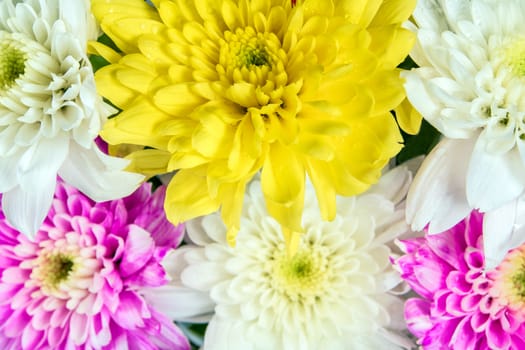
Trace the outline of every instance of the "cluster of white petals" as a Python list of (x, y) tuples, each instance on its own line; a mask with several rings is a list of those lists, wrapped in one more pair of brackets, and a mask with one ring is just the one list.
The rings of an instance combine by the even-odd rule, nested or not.
[(148, 295), (148, 301), (178, 320), (194, 322), (211, 320), (206, 332), (203, 349), (237, 350), (274, 349), (306, 350), (313, 349), (394, 349), (409, 348), (411, 343), (402, 332), (406, 327), (402, 318), (403, 300), (393, 292), (401, 283), (400, 276), (394, 271), (389, 262), (392, 241), (410, 230), (404, 219), (404, 199), (412, 176), (406, 168), (396, 168), (383, 176), (378, 184), (359, 197), (338, 197), (336, 218), (330, 222), (321, 220), (313, 187), (308, 182), (303, 220), (305, 232), (302, 236), (297, 253), (291, 258), (287, 253), (279, 224), (268, 214), (258, 179), (251, 183), (246, 194), (236, 247), (230, 247), (226, 240), (226, 229), (218, 213), (189, 221), (186, 226), (190, 244), (179, 248), (166, 258), (165, 265), (173, 279), (169, 285)]
[(107, 156), (95, 145), (95, 139), (108, 116), (117, 112), (97, 95), (92, 68), (86, 53), (87, 40), (97, 39), (97, 27), (90, 11), (89, 0), (72, 1), (68, 0), (0, 0), (0, 189), (3, 211), (11, 224), (28, 235), (33, 235), (40, 226), (50, 206), (56, 185), (57, 175), (96, 201), (103, 201), (122, 197), (131, 193), (144, 178), (140, 175), (122, 171), (128, 161)]
[(525, 2), (518, 0), (474, 0), (470, 1), (448, 0), (419, 0), (413, 16), (415, 24), (408, 24), (417, 35), (417, 43), (411, 55), (419, 67), (404, 74), (408, 99), (423, 116), (444, 135), (442, 141), (425, 160), (408, 196), (407, 217), (414, 229), (419, 230), (429, 224), (429, 233), (436, 233), (452, 227), (475, 208), (486, 213), (485, 253), (489, 266), (494, 266), (503, 256), (507, 250), (525, 239), (516, 236), (516, 212), (525, 187), (525, 67)]

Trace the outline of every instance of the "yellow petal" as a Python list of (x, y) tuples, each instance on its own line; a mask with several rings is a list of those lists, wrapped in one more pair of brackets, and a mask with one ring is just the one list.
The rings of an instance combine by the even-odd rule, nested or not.
[(242, 211), (247, 179), (245, 179), (233, 184), (228, 184), (224, 185), (220, 195), (223, 199), (221, 207), (221, 216), (228, 229), (226, 235), (226, 239), (230, 246), (235, 246), (235, 241), (240, 225), (240, 219)]
[(283, 146), (278, 143), (274, 143), (271, 147), (261, 173), (261, 183), (267, 206), (269, 213), (282, 225), (294, 231), (301, 232), (301, 215), (304, 203), (305, 171), (303, 166), (292, 151), (288, 148)]
[(315, 189), (321, 213), (323, 220), (331, 221), (335, 218), (336, 212), (336, 193), (333, 184), (333, 180), (332, 167), (324, 162), (314, 159), (308, 159), (305, 165), (310, 179)]
[(110, 63), (117, 63), (122, 57), (121, 55), (114, 50), (103, 44), (99, 42), (93, 41), (89, 41), (88, 43), (87, 50), (89, 54), (99, 55), (100, 56)]
[(334, 150), (330, 141), (330, 137), (316, 136), (303, 133), (298, 139), (298, 142), (292, 146), (294, 150), (303, 154), (309, 157), (320, 160), (329, 161), (334, 158)]
[(137, 43), (140, 50), (148, 60), (150, 65), (158, 67), (162, 69), (168, 69), (171, 64), (173, 64), (175, 57), (171, 55), (170, 51), (166, 49), (168, 44), (163, 40), (159, 40), (157, 36), (151, 35), (144, 35), (140, 37)]
[(332, 0), (325, 0), (321, 1), (317, 0), (305, 0), (303, 3), (305, 17), (322, 16), (326, 16), (330, 17), (334, 15), (334, 4)]
[(209, 214), (218, 210), (220, 203), (218, 199), (210, 197), (207, 188), (205, 176), (193, 170), (181, 170), (176, 173), (170, 182), (167, 188), (166, 197), (164, 206), (168, 220), (175, 224), (183, 222), (196, 217)]
[(299, 122), (302, 132), (321, 135), (340, 136), (344, 136), (349, 135), (350, 129), (347, 123), (339, 120), (334, 120), (306, 118), (301, 118)]
[(217, 116), (211, 113), (214, 111), (205, 111), (205, 109), (200, 109), (198, 114), (200, 117), (201, 124), (195, 129), (192, 139), (192, 144), (195, 150), (205, 156), (210, 158), (223, 156), (229, 153), (232, 147), (234, 134), (235, 130), (233, 126), (226, 124)]
[(417, 0), (385, 0), (380, 8), (376, 14), (373, 20), (370, 25), (373, 26), (378, 26), (405, 22), (410, 16), (414, 10)]
[(201, 97), (197, 94), (193, 92), (189, 84), (178, 84), (161, 88), (153, 97), (155, 104), (164, 111), (174, 116), (184, 117), (192, 111), (198, 106), (206, 101), (206, 100)]
[(141, 144), (160, 149), (166, 149), (169, 137), (156, 134), (157, 125), (167, 120), (170, 117), (156, 108), (146, 99), (140, 99), (119, 114), (117, 118), (113, 118), (108, 121), (101, 132), (101, 136), (108, 142), (112, 144), (124, 143), (137, 144)]
[(384, 0), (338, 0), (336, 6), (335, 13), (343, 14), (348, 17), (349, 21), (353, 23), (358, 24), (363, 27), (367, 27), (374, 17), (381, 5)]
[(101, 21), (110, 14), (122, 17), (149, 18), (152, 19), (159, 18), (153, 8), (144, 1), (130, 0), (91, 0), (91, 8), (92, 12), (97, 19), (97, 20)]
[(388, 71), (380, 72), (372, 77), (367, 83), (367, 87), (373, 92), (374, 100), (374, 114), (381, 114), (392, 110), (398, 106), (402, 102), (406, 95), (402, 85), (401, 86), (402, 81), (399, 75), (400, 70), (395, 70), (393, 71)]
[(167, 165), (170, 158), (170, 153), (163, 151), (151, 149), (146, 149), (144, 150), (136, 151), (128, 155), (126, 158), (131, 160), (129, 167), (129, 171), (137, 172), (149, 176), (153, 176), (158, 174), (167, 173)]
[(209, 162), (209, 158), (204, 157), (201, 155), (194, 153), (189, 153), (177, 152), (172, 155), (167, 166), (167, 171), (173, 171), (181, 169), (186, 169), (193, 168), (199, 166), (204, 165)]
[(415, 41), (415, 36), (412, 32), (394, 25), (384, 26), (369, 29), (373, 39), (369, 49), (381, 58), (381, 68), (391, 70), (398, 66), (406, 57), (406, 52), (410, 51), (414, 45)]
[(95, 78), (97, 90), (100, 94), (108, 99), (116, 106), (122, 109), (133, 101), (137, 96), (137, 92), (123, 85), (116, 76), (118, 71), (122, 67), (117, 64), (104, 66), (95, 73)]
[(414, 135), (418, 133), (420, 129), (422, 121), (422, 116), (410, 103), (406, 98), (395, 110), (396, 117), (400, 127), (404, 131), (409, 134)]
[(127, 68), (123, 67), (115, 71), (116, 77), (123, 85), (127, 87), (140, 93), (147, 93), (149, 89), (150, 84), (156, 77), (156, 75), (131, 68)]

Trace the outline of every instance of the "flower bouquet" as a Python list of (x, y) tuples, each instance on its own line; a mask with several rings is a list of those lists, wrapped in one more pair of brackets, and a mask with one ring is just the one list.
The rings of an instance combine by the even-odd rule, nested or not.
[(525, 2), (515, 0), (0, 0), (0, 349), (203, 350), (427, 349), (432, 350), (525, 349), (525, 99)]

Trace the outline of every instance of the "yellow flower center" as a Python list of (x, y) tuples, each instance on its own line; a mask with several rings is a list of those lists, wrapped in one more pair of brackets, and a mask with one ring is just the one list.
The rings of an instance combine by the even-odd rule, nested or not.
[(20, 49), (20, 43), (14, 40), (5, 37), (0, 43), (0, 89), (5, 90), (12, 86), (16, 79), (24, 73), (26, 57), (25, 52)]
[(310, 248), (299, 250), (295, 255), (291, 256), (285, 253), (277, 257), (274, 261), (273, 271), (275, 288), (292, 300), (308, 303), (312, 303), (322, 296), (328, 277), (328, 262), (325, 256), (319, 250)]

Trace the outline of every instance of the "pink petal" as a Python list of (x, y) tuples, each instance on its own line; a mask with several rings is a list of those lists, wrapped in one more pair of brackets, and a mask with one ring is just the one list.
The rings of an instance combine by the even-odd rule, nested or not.
[(20, 337), (21, 333), (26, 326), (31, 320), (31, 318), (24, 309), (17, 309), (19, 310), (14, 310), (11, 314), (7, 319), (3, 321), (3, 326), (2, 324), (4, 334), (9, 337)]
[(73, 312), (69, 323), (69, 337), (75, 345), (80, 345), (85, 343), (88, 335), (89, 325), (89, 316), (83, 315)]
[(45, 332), (35, 330), (29, 323), (25, 328), (22, 334), (21, 342), (23, 349), (35, 349), (40, 347), (40, 344), (46, 341), (45, 336)]
[(155, 261), (149, 263), (138, 273), (128, 278), (126, 281), (129, 285), (133, 286), (156, 287), (161, 286), (167, 283), (167, 279), (165, 270), (160, 264)]
[(154, 242), (149, 233), (143, 229), (135, 225), (130, 225), (128, 235), (125, 242), (124, 250), (122, 260), (120, 266), (120, 271), (122, 276), (125, 277), (129, 276), (141, 269), (150, 260), (153, 255), (155, 246), (154, 247)]
[(464, 295), (470, 292), (473, 286), (465, 280), (465, 276), (463, 273), (456, 271), (451, 271), (447, 277), (446, 280), (447, 287), (453, 292), (462, 295)]
[(465, 296), (464, 296), (461, 301), (461, 309), (465, 311), (466, 312), (471, 312), (478, 308), (479, 303), (482, 297), (478, 294), (469, 294)]
[(137, 329), (139, 327), (143, 327), (144, 325), (143, 317), (149, 317), (150, 315), (146, 303), (133, 292), (125, 291), (120, 294), (120, 301), (117, 309), (112, 318), (122, 327), (126, 329), (133, 330)]
[(455, 331), (452, 336), (451, 341), (454, 345), (454, 349), (474, 349), (473, 346), (478, 338), (470, 325), (470, 321), (468, 317), (463, 317), (457, 326)]
[(510, 343), (510, 339), (509, 334), (506, 333), (498, 320), (494, 320), (491, 322), (489, 322), (488, 326), (485, 332), (487, 337), (487, 341), (489, 346), (494, 349), (507, 349)]
[(79, 194), (71, 195), (67, 198), (67, 206), (70, 216), (87, 216), (90, 210), (92, 203), (85, 197)]
[(423, 336), (426, 332), (432, 328), (433, 324), (430, 318), (430, 303), (424, 300), (415, 298), (411, 298), (406, 301), (404, 315), (407, 322), (407, 326), (409, 329), (415, 336), (419, 337)]
[(484, 332), (486, 328), (488, 323), (490, 322), (490, 318), (489, 314), (483, 313), (478, 311), (473, 314), (471, 318), (471, 325), (474, 331), (478, 333), (480, 333)]
[(22, 284), (27, 280), (28, 280), (31, 273), (31, 270), (21, 269), (18, 267), (9, 267), (2, 272), (2, 276), (1, 281), (8, 284)]

